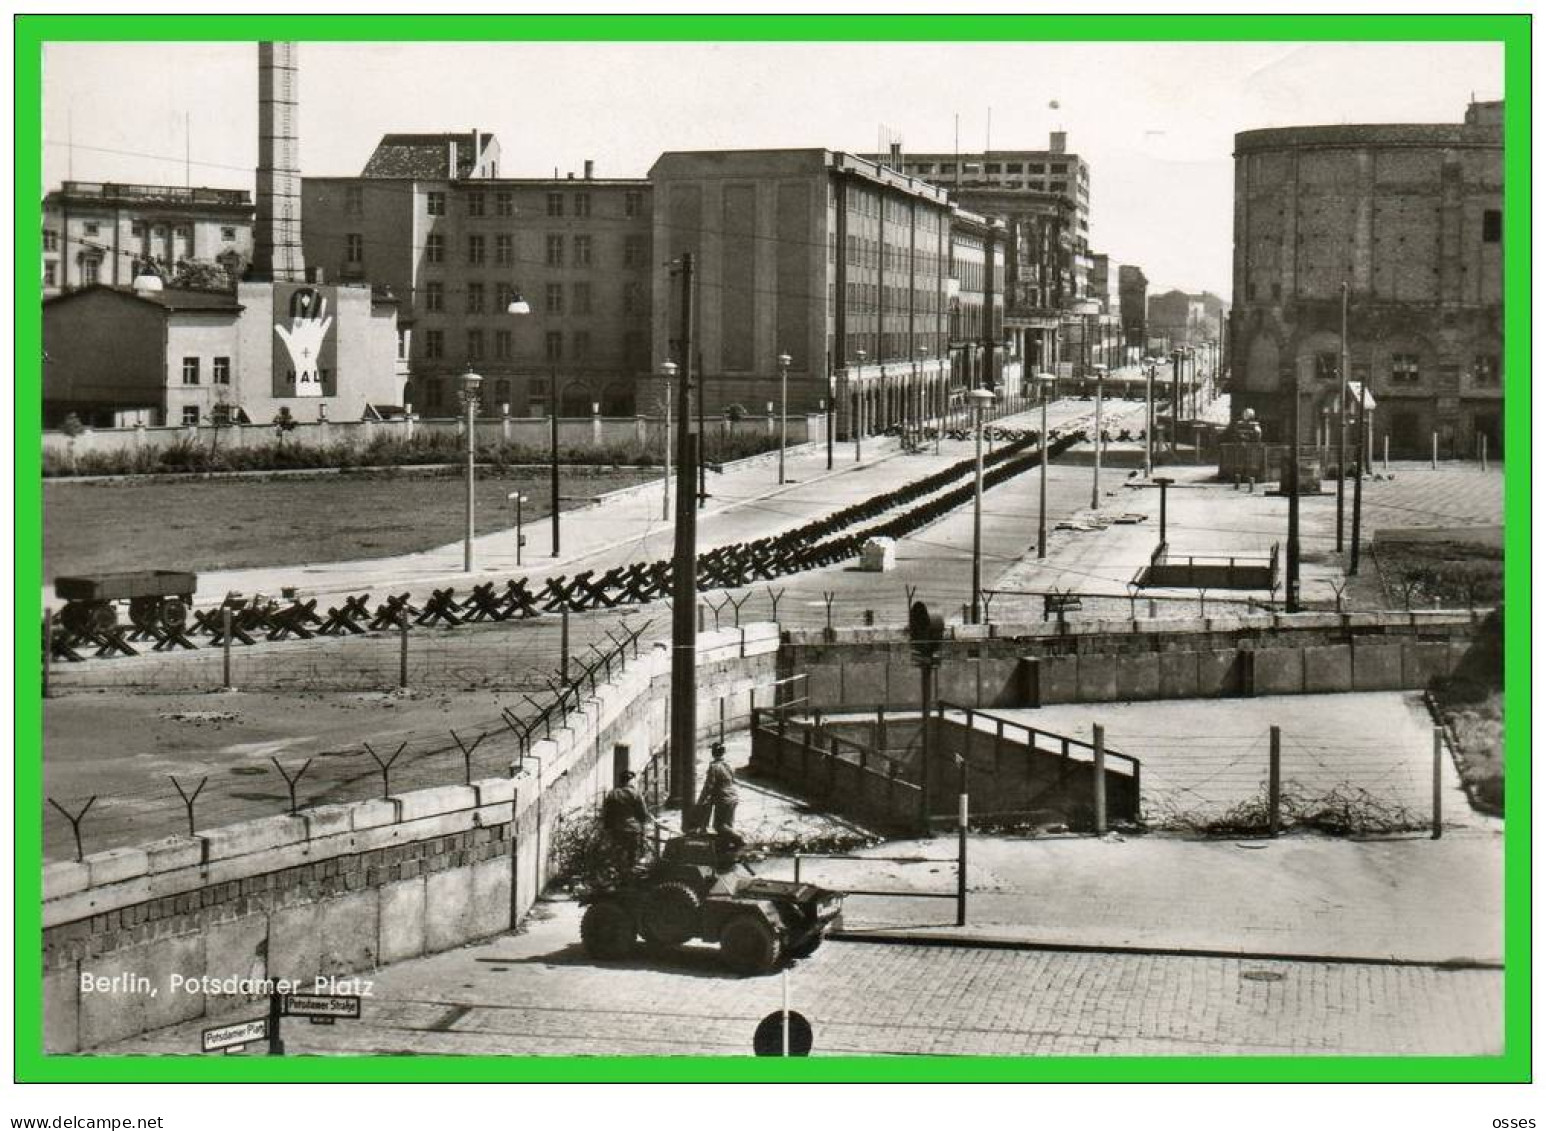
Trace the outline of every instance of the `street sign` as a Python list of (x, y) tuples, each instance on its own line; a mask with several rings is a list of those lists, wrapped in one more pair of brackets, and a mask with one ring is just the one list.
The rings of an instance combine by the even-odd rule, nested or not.
[[(785, 1012), (781, 1010), (768, 1014), (757, 1026), (753, 1039), (754, 1053), (758, 1056), (784, 1056), (784, 1024)], [(788, 1056), (808, 1056), (813, 1046), (813, 1031), (809, 1021), (798, 1011), (788, 1011)]]
[(202, 1031), (202, 1051), (206, 1053), (235, 1048), (254, 1042), (266, 1040), (268, 1036), (268, 1018), (258, 1018)]
[(338, 1018), (359, 1019), (361, 1015), (361, 1000), (359, 996), (345, 995), (291, 994), (283, 998), (283, 1013), (290, 1016), (334, 1019)]

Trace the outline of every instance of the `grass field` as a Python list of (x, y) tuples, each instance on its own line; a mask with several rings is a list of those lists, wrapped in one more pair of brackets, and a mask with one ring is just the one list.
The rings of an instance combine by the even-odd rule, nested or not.
[[(334, 474), (230, 478), (164, 478), (87, 482), (44, 482), (44, 578), (111, 570), (166, 569), (211, 570), (384, 557), (428, 549), (457, 540), (464, 532), (464, 489), (460, 472), (450, 469), (424, 473), (385, 469)], [(483, 533), (514, 527), (514, 512), (506, 496), (517, 489), (528, 497), (523, 516), (528, 523), (549, 513), (550, 484), (545, 471), (480, 472), (477, 483), (477, 530)], [(597, 470), (566, 467), (559, 486), (564, 505), (659, 476), (644, 469)]]

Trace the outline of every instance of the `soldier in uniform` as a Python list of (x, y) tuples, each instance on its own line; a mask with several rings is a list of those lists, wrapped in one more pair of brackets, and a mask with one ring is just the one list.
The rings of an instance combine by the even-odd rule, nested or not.
[(699, 807), (708, 809), (715, 834), (725, 843), (735, 845), (742, 843), (742, 839), (734, 830), (734, 821), (738, 798), (738, 792), (733, 771), (725, 760), (725, 746), (717, 742), (711, 747), (711, 762), (706, 772), (704, 785), (698, 801)]
[(624, 771), (619, 784), (605, 795), (602, 805), (602, 826), (609, 843), (611, 859), (620, 875), (625, 875), (636, 868), (644, 852), (644, 829), (652, 820), (644, 803), (632, 784), (636, 776), (632, 771)]

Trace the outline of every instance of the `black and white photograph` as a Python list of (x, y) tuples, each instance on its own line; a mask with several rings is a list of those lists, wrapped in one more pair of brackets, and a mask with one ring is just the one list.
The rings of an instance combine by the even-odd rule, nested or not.
[(1497, 41), (1108, 42), (386, 41), (362, 19), (357, 40), (45, 42), (41, 110), (41, 201), (42, 925), (42, 1040), (47, 1057), (380, 1057), (1487, 1058), (1505, 1053), (1503, 502), (1504, 429), (1504, 45)]

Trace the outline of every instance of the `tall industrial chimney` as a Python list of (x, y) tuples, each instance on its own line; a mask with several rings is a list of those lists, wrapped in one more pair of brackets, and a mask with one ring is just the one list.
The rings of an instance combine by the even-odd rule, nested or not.
[(298, 48), (294, 42), (258, 43), (259, 149), (256, 189), (256, 216), (252, 278), (280, 282), (305, 282), (305, 271), (301, 239), (301, 204), (298, 144)]

